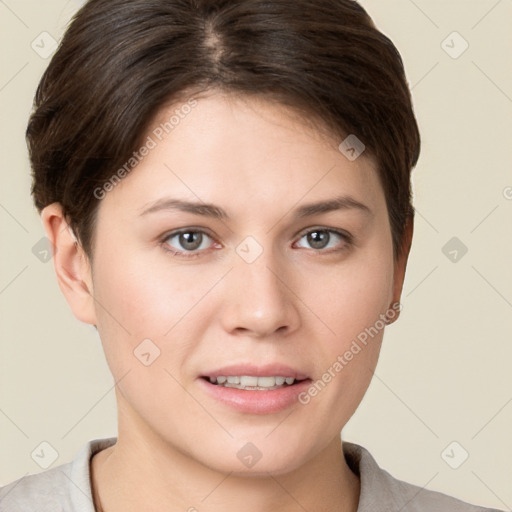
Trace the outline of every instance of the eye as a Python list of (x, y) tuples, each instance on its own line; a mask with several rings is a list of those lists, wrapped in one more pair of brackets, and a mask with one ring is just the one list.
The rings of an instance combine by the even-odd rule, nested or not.
[[(160, 242), (164, 250), (171, 253), (175, 256), (181, 256), (189, 258), (200, 256), (202, 252), (208, 250), (208, 248), (214, 244), (221, 247), (214, 239), (203, 230), (188, 228), (166, 234)], [(353, 244), (352, 236), (348, 233), (328, 228), (314, 228), (302, 234), (299, 241), (303, 239), (309, 244), (310, 248), (315, 250), (329, 253), (335, 251), (339, 251), (347, 249)], [(322, 251), (326, 248), (331, 250)], [(305, 246), (298, 245), (300, 248)]]
[[(336, 247), (336, 245), (340, 245), (340, 240), (342, 241), (341, 246), (333, 250), (342, 250), (348, 248), (352, 242), (352, 236), (346, 233), (336, 230), (325, 228), (316, 228), (304, 233), (299, 240), (305, 239), (310, 248), (317, 250), (326, 249), (332, 249)], [(330, 250), (325, 252), (331, 252)]]
[(187, 229), (167, 234), (162, 240), (162, 244), (165, 250), (171, 252), (176, 255), (181, 255), (187, 253), (193, 253), (185, 256), (187, 257), (199, 256), (199, 250), (204, 250), (208, 248), (208, 240), (213, 241), (211, 237), (203, 231), (194, 229)]

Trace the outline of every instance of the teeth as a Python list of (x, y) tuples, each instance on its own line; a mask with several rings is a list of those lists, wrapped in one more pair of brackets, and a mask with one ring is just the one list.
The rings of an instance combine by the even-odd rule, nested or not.
[(260, 377), (254, 376), (247, 376), (225, 376), (209, 377), (209, 381), (225, 387), (231, 387), (241, 389), (249, 389), (270, 390), (285, 386), (283, 384), (291, 385), (295, 382), (295, 378), (291, 377), (277, 376), (264, 376)]
[(272, 387), (276, 385), (275, 378), (276, 377), (269, 376), (266, 376), (262, 377), (258, 377), (258, 384), (256, 384), (260, 387)]
[(240, 379), (240, 385), (244, 387), (251, 386), (259, 386), (258, 381), (261, 380), (257, 377), (249, 376), (241, 376)]

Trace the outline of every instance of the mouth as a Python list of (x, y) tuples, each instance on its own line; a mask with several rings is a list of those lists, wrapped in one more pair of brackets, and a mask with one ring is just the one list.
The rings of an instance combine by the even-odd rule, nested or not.
[(268, 414), (277, 413), (295, 405), (298, 401), (298, 396), (310, 386), (312, 379), (306, 375), (286, 365), (278, 364), (259, 366), (252, 364), (239, 364), (205, 372), (198, 380), (204, 392), (215, 401), (222, 404), (232, 410), (248, 414)]
[(203, 376), (202, 378), (215, 385), (227, 388), (232, 388), (253, 391), (269, 391), (294, 386), (307, 379), (305, 378), (301, 379), (289, 376), (260, 376), (242, 375), (238, 376), (234, 375), (218, 375), (216, 376)]

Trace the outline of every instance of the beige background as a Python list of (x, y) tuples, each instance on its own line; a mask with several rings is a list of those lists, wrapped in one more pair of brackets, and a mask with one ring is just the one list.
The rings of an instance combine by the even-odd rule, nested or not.
[[(423, 140), (422, 155), (414, 173), (415, 204), (417, 209), (415, 236), (405, 286), (401, 319), (387, 330), (376, 375), (363, 402), (343, 432), (343, 438), (367, 446), (379, 464), (396, 477), (482, 505), (511, 511), (512, 503), (512, 268), (512, 71), (511, 0), (392, 0), (363, 0), (364, 5), (380, 29), (392, 39), (403, 56)], [(113, 383), (95, 329), (74, 319), (57, 285), (52, 264), (39, 262), (31, 250), (45, 233), (29, 197), (30, 180), (24, 133), (35, 87), (48, 62), (30, 47), (44, 30), (59, 40), (68, 20), (80, 2), (72, 0), (6, 0), (0, 2), (1, 74), (0, 78), (2, 181), (0, 204), (2, 255), (0, 282), (1, 339), (0, 372), (0, 486), (25, 474), (43, 471), (30, 456), (43, 440), (51, 444), (59, 454), (52, 467), (71, 460), (88, 439), (117, 435)], [(451, 58), (440, 45), (455, 30), (470, 44), (458, 58)], [(454, 236), (469, 249), (457, 262), (451, 262), (441, 249)], [(448, 466), (440, 453), (454, 440), (462, 446), (449, 453), (456, 463), (464, 448), (470, 456), (457, 470)], [(461, 50), (463, 42), (452, 34), (445, 43), (451, 53)]]

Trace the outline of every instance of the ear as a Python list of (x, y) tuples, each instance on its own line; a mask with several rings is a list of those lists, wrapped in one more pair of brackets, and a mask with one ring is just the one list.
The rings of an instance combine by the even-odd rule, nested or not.
[[(391, 304), (400, 303), (400, 300), (403, 286), (408, 258), (410, 251), (412, 242), (414, 219), (411, 215), (408, 219), (405, 227), (401, 250), (400, 254), (397, 257), (394, 264), (393, 291), (393, 296)], [(399, 311), (397, 313), (388, 323), (389, 324), (393, 323), (399, 316)]]
[(96, 325), (96, 318), (94, 304), (92, 284), (92, 274), (89, 261), (82, 248), (74, 236), (63, 215), (61, 205), (56, 202), (44, 208), (41, 213), (41, 218), (46, 235), (53, 247), (53, 262), (59, 286), (76, 318), (85, 323)]

